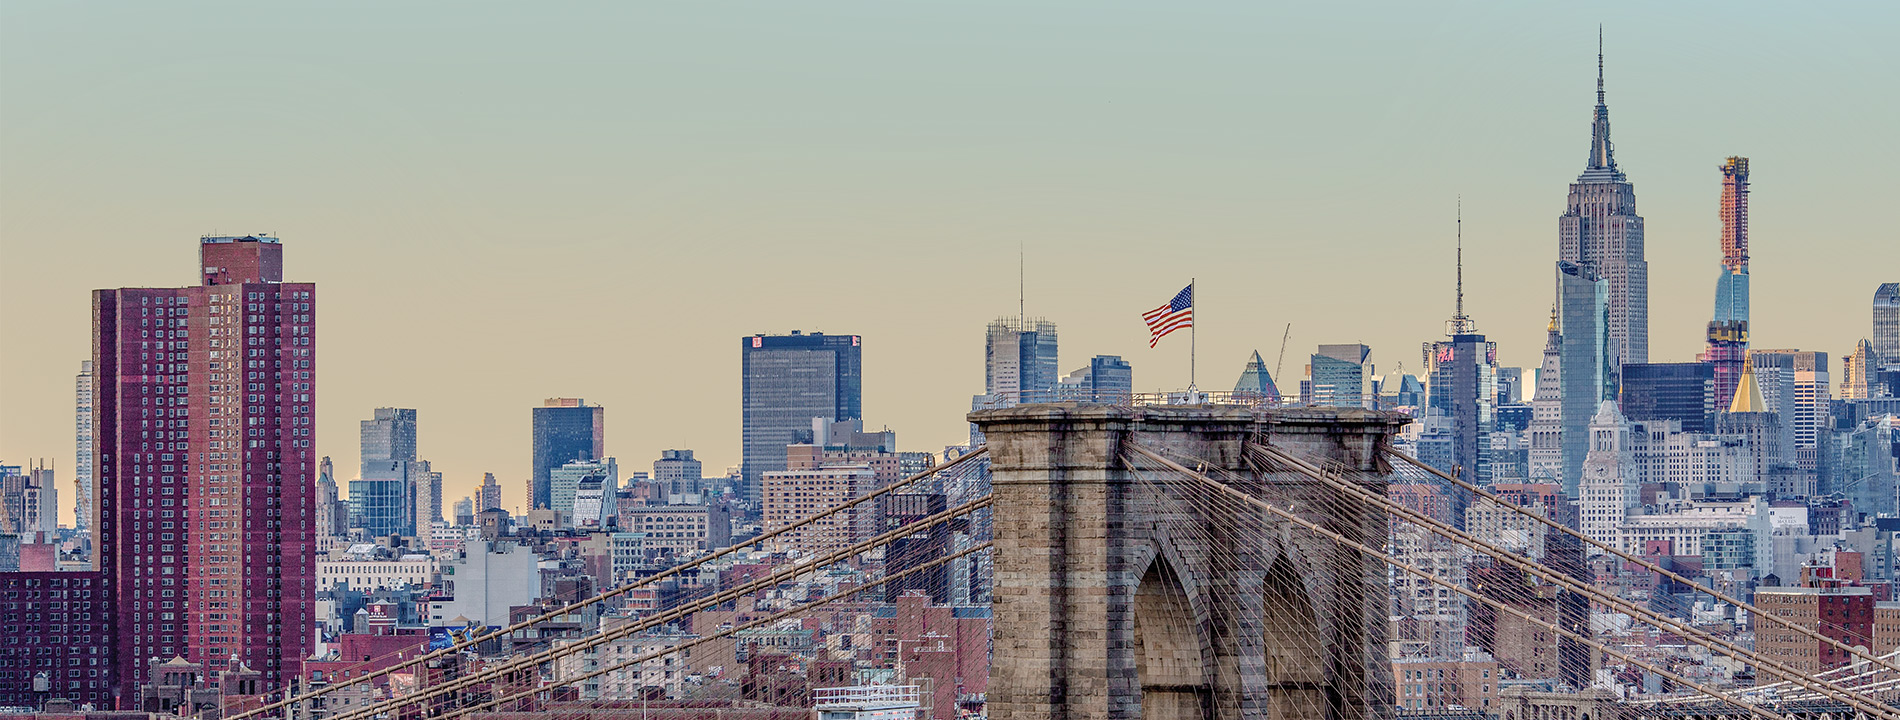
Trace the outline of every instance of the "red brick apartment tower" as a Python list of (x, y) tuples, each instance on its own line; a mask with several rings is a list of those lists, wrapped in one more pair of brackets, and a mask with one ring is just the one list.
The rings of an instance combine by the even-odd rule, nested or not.
[(282, 246), (275, 237), (203, 237), (200, 247), (201, 285), (175, 289), (129, 288), (94, 292), (95, 394), (99, 483), (100, 568), (112, 582), (115, 600), (115, 661), (122, 699), (131, 699), (145, 678), (146, 659), (182, 656), (196, 662), (221, 662), (235, 656), (265, 675), (267, 688), (285, 687), (311, 650), (314, 603), (314, 284), (282, 282)]

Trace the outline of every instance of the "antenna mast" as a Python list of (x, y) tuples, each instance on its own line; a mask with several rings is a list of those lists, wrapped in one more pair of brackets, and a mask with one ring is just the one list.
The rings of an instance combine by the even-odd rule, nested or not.
[(1447, 325), (1447, 334), (1453, 336), (1475, 332), (1475, 324), (1463, 311), (1462, 268), (1462, 196), (1458, 196), (1456, 227), (1456, 290), (1455, 313)]
[(1020, 329), (1026, 329), (1026, 254), (1023, 243), (1019, 241), (1019, 325)]

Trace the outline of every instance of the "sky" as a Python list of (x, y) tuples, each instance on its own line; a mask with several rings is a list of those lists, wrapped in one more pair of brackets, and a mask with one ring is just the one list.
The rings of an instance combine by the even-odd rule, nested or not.
[(1536, 367), (1551, 297), (1558, 215), (1588, 152), (1600, 23), (1617, 160), (1635, 184), (1650, 264), (1652, 361), (1689, 361), (1700, 348), (1718, 266), (1719, 163), (1728, 155), (1750, 156), (1754, 345), (1847, 354), (1868, 331), (1875, 285), (1900, 280), (1900, 226), (1892, 221), (1900, 145), (1900, 3), (1693, 3), (819, 2), (799, 3), (0, 3), (0, 462), (53, 461), (70, 521), (74, 375), (89, 352), (90, 289), (193, 284), (198, 236), (270, 232), (285, 242), (287, 280), (317, 282), (317, 445), (347, 481), (357, 466), (357, 425), (379, 405), (419, 409), (420, 454), (444, 474), (449, 499), (467, 495), (492, 471), (516, 508), (530, 469), (530, 408), (559, 395), (606, 405), (606, 453), (642, 470), (666, 448), (693, 448), (713, 475), (739, 461), (739, 336), (796, 330), (863, 335), (866, 425), (895, 429), (901, 449), (934, 451), (964, 438), (970, 395), (981, 392), (984, 324), (1017, 311), (1019, 248), (1024, 259), (1027, 312), (1059, 324), (1064, 373), (1103, 353), (1130, 360), (1137, 390), (1179, 389), (1189, 383), (1187, 337), (1150, 349), (1139, 316), (1198, 278), (1199, 386), (1229, 388), (1254, 349), (1274, 363), (1291, 322), (1281, 387), (1293, 387), (1315, 344), (1366, 342), (1379, 371), (1419, 372), (1421, 343), (1440, 338), (1453, 304), (1455, 209), (1462, 197), (1467, 310), (1510, 366)]

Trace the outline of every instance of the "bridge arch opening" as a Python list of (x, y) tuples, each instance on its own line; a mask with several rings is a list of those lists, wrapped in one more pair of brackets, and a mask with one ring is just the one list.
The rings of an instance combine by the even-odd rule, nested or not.
[(1157, 553), (1138, 585), (1133, 609), (1136, 658), (1141, 689), (1142, 718), (1211, 718), (1211, 688), (1204, 672), (1202, 639), (1191, 604), (1178, 575), (1164, 555)]
[(1283, 553), (1265, 575), (1262, 606), (1263, 649), (1271, 717), (1281, 720), (1326, 720), (1328, 705), (1324, 640), (1304, 585), (1290, 562), (1291, 553)]

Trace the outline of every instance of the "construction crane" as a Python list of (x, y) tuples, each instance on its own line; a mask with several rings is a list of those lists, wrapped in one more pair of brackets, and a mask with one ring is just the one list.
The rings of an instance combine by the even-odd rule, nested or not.
[(1291, 323), (1288, 322), (1283, 333), (1282, 343), (1273, 376), (1274, 380), (1276, 384), (1282, 381), (1281, 370), (1283, 366), (1285, 352), (1290, 333)]

